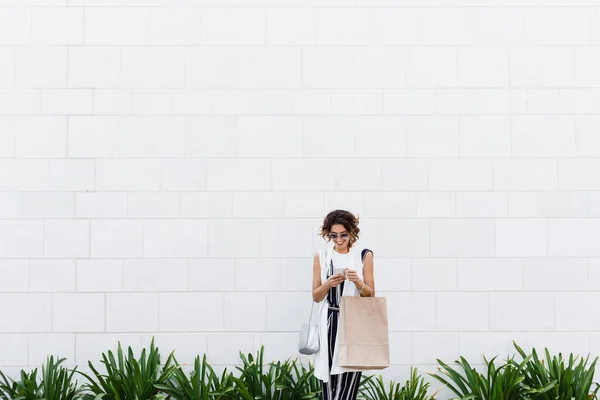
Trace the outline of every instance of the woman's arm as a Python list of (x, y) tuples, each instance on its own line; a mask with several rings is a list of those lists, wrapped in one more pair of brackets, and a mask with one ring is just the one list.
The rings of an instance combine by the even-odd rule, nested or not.
[(365, 256), (363, 267), (363, 275), (364, 281), (360, 281), (355, 282), (358, 291), (365, 286), (361, 294), (361, 297), (375, 296), (374, 275), (374, 269), (373, 254), (370, 250)]
[(317, 251), (314, 256), (313, 263), (313, 280), (312, 293), (313, 301), (318, 303), (322, 301), (325, 297), (330, 288), (339, 285), (346, 278), (342, 275), (333, 275), (327, 279), (323, 284), (321, 278), (321, 266), (319, 254)]

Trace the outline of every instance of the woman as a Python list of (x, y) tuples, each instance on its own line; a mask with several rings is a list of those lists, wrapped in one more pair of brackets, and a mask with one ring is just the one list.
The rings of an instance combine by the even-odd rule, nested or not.
[[(314, 255), (313, 268), (313, 288), (312, 293), (314, 302), (321, 303), (319, 318), (320, 349), (315, 358), (315, 376), (322, 381), (323, 400), (352, 400), (356, 399), (361, 378), (361, 371), (340, 367), (337, 360), (337, 332), (340, 300), (340, 296), (374, 296), (373, 252), (367, 249), (361, 250), (355, 250), (353, 246), (359, 237), (358, 218), (349, 212), (342, 210), (331, 211), (325, 218), (321, 230), (321, 235), (329, 242), (333, 242), (333, 247), (319, 251)], [(345, 272), (334, 274), (333, 270), (343, 268)]]

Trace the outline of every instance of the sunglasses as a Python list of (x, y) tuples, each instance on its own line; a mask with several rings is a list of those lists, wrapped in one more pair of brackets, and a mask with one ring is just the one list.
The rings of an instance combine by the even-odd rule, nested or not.
[(337, 240), (339, 235), (339, 237), (341, 237), (342, 240), (346, 240), (349, 239), (350, 235), (347, 233), (343, 233), (340, 235), (336, 234), (338, 233), (329, 233), (328, 236), (331, 240)]

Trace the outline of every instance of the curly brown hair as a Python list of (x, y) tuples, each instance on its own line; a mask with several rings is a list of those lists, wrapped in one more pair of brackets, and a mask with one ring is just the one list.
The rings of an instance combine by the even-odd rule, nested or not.
[(343, 225), (350, 236), (348, 246), (348, 248), (351, 248), (353, 244), (359, 239), (360, 228), (358, 227), (359, 221), (359, 217), (345, 210), (334, 210), (327, 214), (320, 229), (320, 235), (329, 242), (331, 239), (327, 236), (331, 231), (332, 226), (338, 224)]

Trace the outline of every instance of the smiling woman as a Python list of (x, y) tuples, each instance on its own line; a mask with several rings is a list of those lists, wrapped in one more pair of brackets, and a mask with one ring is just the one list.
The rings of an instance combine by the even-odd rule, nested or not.
[(343, 210), (336, 210), (329, 213), (324, 219), (320, 234), (329, 242), (333, 242), (333, 246), (315, 254), (313, 264), (313, 301), (321, 304), (319, 316), (319, 333), (321, 346), (315, 357), (315, 376), (322, 380), (323, 400), (352, 400), (356, 399), (361, 378), (361, 371), (338, 366), (337, 345), (340, 300), (342, 296), (374, 296), (373, 253), (368, 248), (358, 252), (353, 246), (359, 238), (359, 219), (350, 212)]

